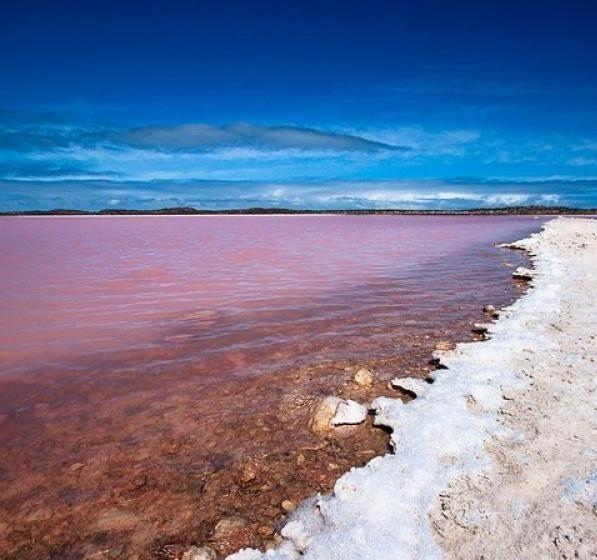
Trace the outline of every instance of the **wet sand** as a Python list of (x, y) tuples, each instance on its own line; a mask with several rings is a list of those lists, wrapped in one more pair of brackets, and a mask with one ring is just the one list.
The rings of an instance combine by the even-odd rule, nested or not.
[[(511, 267), (500, 267), (504, 260), (513, 266), (525, 262), (522, 254), (486, 249), (483, 273), (457, 275), (453, 269), (450, 283), (438, 285), (428, 306), (410, 300), (405, 276), (395, 285), (386, 278), (335, 297), (321, 296), (316, 307), (296, 307), (289, 322), (268, 324), (268, 308), (251, 314), (251, 339), (242, 329), (233, 334), (240, 318), (212, 310), (185, 311), (178, 320), (164, 324), (146, 343), (58, 360), (26, 371), (14, 367), (18, 360), (8, 360), (12, 365), (0, 379), (0, 406), (2, 437), (0, 464), (0, 551), (4, 557), (18, 559), (142, 558), (176, 558), (191, 544), (208, 544), (222, 556), (243, 546), (270, 547), (286, 514), (281, 502), (288, 499), (296, 503), (315, 492), (328, 492), (341, 473), (388, 450), (388, 433), (367, 424), (339, 431), (324, 439), (309, 432), (308, 419), (313, 404), (323, 395), (338, 394), (366, 403), (374, 396), (392, 394), (386, 382), (397, 375), (423, 377), (433, 368), (428, 361), (438, 340), (471, 340), (470, 324), (483, 319), (482, 307), (487, 301), (499, 306), (510, 303), (522, 289), (510, 280)], [(247, 524), (230, 535), (214, 535), (215, 523), (228, 516), (241, 516)], [(377, 373), (374, 388), (358, 387), (350, 380), (359, 365), (367, 365)], [(224, 332), (228, 338), (225, 354), (210, 346), (209, 333)], [(438, 278), (412, 277), (412, 292), (428, 290)], [(329, 310), (353, 306), (353, 313), (338, 320)], [(384, 306), (401, 309), (400, 321), (385, 312)], [(254, 344), (256, 334), (268, 344)]]

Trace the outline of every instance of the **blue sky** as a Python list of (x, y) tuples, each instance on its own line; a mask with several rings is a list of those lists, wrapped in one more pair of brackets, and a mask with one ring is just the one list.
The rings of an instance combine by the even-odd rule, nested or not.
[(188, 204), (206, 208), (273, 206), (321, 208), (452, 208), (522, 204), (558, 204), (597, 207), (597, 35), (594, 31), (597, 5), (587, 1), (447, 2), (427, 0), (414, 1), (189, 2), (39, 1), (4, 2), (0, 30), (0, 210), (125, 207), (148, 208)]

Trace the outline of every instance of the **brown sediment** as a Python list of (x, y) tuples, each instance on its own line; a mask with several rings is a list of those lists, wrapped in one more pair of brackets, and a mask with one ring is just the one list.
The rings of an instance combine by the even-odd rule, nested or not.
[[(31, 410), (17, 422), (5, 417), (3, 428), (2, 492), (0, 531), (0, 548), (4, 557), (17, 559), (56, 558), (63, 560), (86, 558), (176, 559), (190, 544), (208, 544), (222, 556), (244, 546), (267, 547), (274, 541), (277, 530), (286, 513), (281, 504), (285, 499), (297, 503), (313, 493), (330, 491), (335, 480), (345, 471), (387, 451), (388, 437), (384, 431), (373, 427), (369, 419), (364, 425), (336, 430), (323, 439), (307, 429), (311, 406), (324, 395), (335, 394), (367, 403), (376, 395), (397, 394), (388, 388), (388, 381), (397, 375), (425, 377), (433, 367), (428, 361), (437, 341), (470, 339), (470, 322), (483, 315), (469, 308), (457, 323), (411, 337), (406, 353), (366, 364), (376, 372), (373, 388), (360, 387), (351, 380), (360, 364), (336, 363), (219, 382), (196, 389), (181, 371), (142, 381), (142, 389), (131, 379), (119, 379), (105, 371), (101, 382), (91, 376), (83, 388), (79, 378), (66, 379), (63, 371), (54, 382), (50, 374), (36, 392), (33, 386), (16, 383), (3, 389), (2, 397)], [(244, 518), (248, 524), (230, 534), (213, 536), (218, 520), (235, 515)], [(219, 409), (208, 416), (201, 413), (215, 400)], [(120, 385), (118, 397), (113, 387)]]
[[(341, 474), (387, 451), (388, 435), (370, 423), (334, 430), (324, 438), (311, 433), (308, 427), (312, 406), (325, 395), (338, 395), (366, 403), (380, 395), (397, 393), (387, 387), (390, 378), (406, 376), (424, 378), (434, 367), (429, 360), (438, 340), (455, 342), (474, 339), (470, 326), (485, 319), (482, 308), (488, 302), (501, 306), (513, 301), (524, 285), (511, 282), (496, 291), (495, 287), (460, 294), (446, 309), (436, 306), (434, 317), (403, 316), (404, 325), (368, 324), (364, 316), (354, 318), (364, 324), (359, 338), (314, 339), (304, 353), (310, 361), (300, 361), (296, 350), (266, 348), (262, 351), (238, 352), (196, 363), (193, 359), (194, 332), (219, 319), (203, 312), (189, 312), (182, 323), (164, 336), (165, 345), (92, 357), (70, 369), (54, 368), (0, 380), (0, 487), (0, 557), (17, 560), (55, 559), (68, 560), (123, 558), (146, 560), (178, 558), (191, 544), (208, 545), (222, 557), (242, 547), (271, 547), (289, 508), (285, 501), (296, 503), (317, 492), (329, 492)], [(269, 365), (261, 374), (247, 377), (221, 375), (233, 365), (241, 370), (261, 361)], [(372, 388), (357, 386), (351, 378), (363, 364), (376, 372)], [(237, 516), (247, 522), (228, 532), (214, 531), (219, 520)], [(325, 359), (328, 352), (355, 357), (346, 361)], [(521, 263), (524, 255), (509, 259)], [(375, 354), (378, 359), (362, 359)]]

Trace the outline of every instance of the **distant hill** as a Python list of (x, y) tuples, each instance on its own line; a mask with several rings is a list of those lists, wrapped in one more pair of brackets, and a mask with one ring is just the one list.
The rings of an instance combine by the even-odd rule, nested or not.
[(463, 210), (418, 210), (384, 209), (328, 210), (300, 210), (281, 208), (268, 208), (256, 207), (245, 209), (217, 210), (207, 210), (190, 207), (175, 207), (152, 210), (126, 209), (105, 209), (97, 211), (89, 211), (73, 209), (54, 209), (46, 211), (38, 210), (0, 212), (0, 216), (67, 216), (136, 215), (257, 215), (274, 214), (289, 215), (312, 214), (365, 215), (558, 215), (562, 214), (571, 215), (578, 215), (597, 214), (597, 209), (582, 209), (559, 206), (508, 206), (510, 207), (487, 208), (478, 208)]

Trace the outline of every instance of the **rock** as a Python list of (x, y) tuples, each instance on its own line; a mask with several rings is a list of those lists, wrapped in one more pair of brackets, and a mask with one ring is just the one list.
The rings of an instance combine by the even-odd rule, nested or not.
[(331, 420), (331, 425), (336, 426), (350, 424), (358, 424), (364, 421), (367, 415), (367, 409), (363, 406), (355, 401), (351, 400), (344, 400), (339, 403), (335, 413)]
[(192, 546), (182, 554), (181, 560), (216, 560), (216, 555), (214, 551), (207, 547), (202, 547)]
[(489, 304), (488, 304), (484, 306), (483, 311), (484, 313), (488, 315), (493, 315), (495, 312), (496, 314), (496, 309), (493, 305)]
[[(131, 512), (120, 508), (112, 507), (101, 512), (96, 522), (96, 526), (99, 530), (106, 531), (124, 531), (129, 530), (136, 526), (139, 522), (138, 516)], [(27, 521), (32, 521), (34, 520), (28, 517)]]
[(283, 538), (278, 533), (274, 534), (273, 539), (270, 540), (265, 543), (265, 549), (267, 550), (274, 549), (278, 547), (283, 543)]
[(331, 422), (342, 399), (334, 396), (328, 396), (319, 402), (315, 407), (311, 416), (310, 425), (311, 430), (316, 433), (322, 433), (328, 431), (332, 428)]
[(527, 250), (525, 246), (519, 242), (512, 242), (508, 243), (496, 244), (495, 246), (499, 248), (506, 248), (514, 250), (522, 250), (520, 251)]
[(243, 518), (239, 516), (232, 516), (223, 518), (215, 525), (214, 535), (216, 538), (225, 537), (238, 531), (243, 528), (247, 525), (247, 521)]
[(249, 461), (243, 465), (240, 477), (242, 482), (247, 483), (253, 481), (257, 476), (259, 472), (259, 468), (256, 462), (252, 461)]
[(367, 387), (371, 387), (373, 385), (374, 377), (373, 373), (369, 369), (362, 367), (355, 374), (353, 379), (355, 383), (361, 386)]
[(472, 328), (471, 331), (476, 334), (486, 334), (488, 331), (488, 327), (482, 324), (475, 323)]
[(390, 385), (393, 389), (397, 389), (412, 393), (414, 393), (417, 397), (423, 394), (429, 389), (429, 384), (423, 380), (414, 378), (406, 377), (408, 378), (395, 378), (390, 381)]
[(338, 397), (333, 396), (329, 396), (320, 401), (316, 406), (313, 412), (310, 422), (310, 427), (313, 432), (320, 434), (329, 431), (336, 426), (361, 423), (365, 420), (367, 413), (367, 409), (355, 401), (351, 400), (344, 400)]
[(452, 350), (454, 347), (453, 343), (449, 341), (443, 340), (444, 341), (440, 341), (435, 345), (435, 349), (441, 351), (445, 351)]
[(281, 502), (281, 505), (282, 509), (288, 513), (292, 511), (296, 508), (296, 505), (294, 501), (286, 499)]
[(127, 490), (132, 491), (136, 491), (140, 490), (148, 485), (149, 479), (147, 475), (143, 473), (139, 473), (130, 480), (127, 485)]
[(83, 469), (86, 465), (87, 464), (81, 462), (77, 462), (77, 463), (72, 464), (68, 469), (71, 474), (76, 474)]
[(531, 270), (527, 268), (522, 267), (518, 267), (513, 273), (513, 276), (515, 279), (530, 280), (534, 277), (534, 272)]
[(263, 526), (259, 527), (257, 531), (260, 536), (264, 538), (269, 538), (273, 536), (275, 532), (273, 528), (269, 526)]

